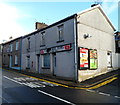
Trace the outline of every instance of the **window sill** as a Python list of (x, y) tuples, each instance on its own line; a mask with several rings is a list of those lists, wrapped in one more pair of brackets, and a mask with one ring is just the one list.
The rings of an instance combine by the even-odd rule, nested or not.
[(40, 45), (40, 47), (44, 47), (46, 45)]
[(31, 69), (27, 67), (26, 67), (26, 69)]
[(48, 67), (42, 67), (42, 69), (51, 69)]
[(57, 43), (64, 42), (64, 40), (60, 40), (58, 41), (57, 42)]

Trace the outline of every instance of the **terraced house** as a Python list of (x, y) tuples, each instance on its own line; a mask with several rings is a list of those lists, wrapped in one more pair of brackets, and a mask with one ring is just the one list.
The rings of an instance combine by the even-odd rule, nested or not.
[[(27, 35), (4, 44), (3, 55), (3, 63), (4, 67), (8, 66), (7, 67), (20, 69), (24, 71), (42, 74), (57, 77), (64, 79), (75, 81), (79, 81), (80, 82), (98, 75), (100, 75), (113, 70), (116, 69), (120, 68), (120, 64), (118, 63), (118, 59), (120, 55), (116, 53), (115, 48), (116, 47), (115, 42), (115, 36), (114, 38), (115, 29), (111, 22), (102, 9), (100, 5), (98, 5), (79, 13), (77, 13), (59, 21), (48, 26), (43, 24), (44, 28), (40, 26), (41, 28)], [(18, 42), (19, 42), (19, 46), (21, 45), (21, 50), (19, 49), (15, 54), (17, 43)], [(15, 49), (11, 51), (12, 48)], [(21, 44), (21, 39), (22, 39), (22, 43)], [(6, 50), (9, 49), (8, 51)]]
[(3, 53), (2, 58), (3, 56), (3, 63), (2, 61), (3, 68), (7, 68), (20, 70), (21, 68), (21, 45), (22, 37), (18, 37), (20, 38), (17, 38), (3, 44)]

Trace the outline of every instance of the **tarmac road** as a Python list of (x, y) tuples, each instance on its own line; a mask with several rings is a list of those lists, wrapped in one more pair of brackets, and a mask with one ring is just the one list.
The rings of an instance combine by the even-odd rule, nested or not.
[(19, 73), (11, 71), (3, 70), (2, 71), (2, 101), (3, 105), (6, 103), (8, 104), (6, 105), (13, 105), (13, 103), (18, 104), (16, 103), (20, 103), (23, 105), (23, 103), (28, 103), (29, 105), (34, 103), (41, 104), (49, 103), (54, 104), (52, 103), (59, 104), (73, 104), (71, 105), (83, 103), (88, 103), (91, 105), (91, 103), (96, 103), (96, 104), (100, 103), (103, 105), (103, 103), (119, 103), (120, 101), (119, 87), (118, 85), (119, 79), (117, 79), (108, 84), (104, 86), (102, 86), (96, 89), (80, 89), (68, 88), (60, 86), (55, 84), (49, 83), (45, 81), (39, 80), (38, 79), (23, 75), (22, 75)]

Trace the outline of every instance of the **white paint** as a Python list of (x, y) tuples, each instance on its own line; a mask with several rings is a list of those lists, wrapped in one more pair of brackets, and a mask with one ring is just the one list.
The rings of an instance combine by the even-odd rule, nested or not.
[(113, 96), (116, 98), (120, 98), (119, 96)]
[(34, 88), (46, 87), (46, 86), (42, 84), (38, 84), (40, 85), (33, 83), (35, 82), (28, 82), (24, 83), (21, 83), (24, 85), (29, 87)]
[(27, 77), (14, 77), (15, 80), (20, 81), (28, 81), (26, 80), (30, 81), (34, 81), (38, 79), (36, 79)]
[(22, 83), (10, 78), (6, 76), (2, 76), (5, 78), (12, 81), (21, 85), (23, 85), (33, 88), (45, 87), (46, 86), (42, 84), (36, 85), (38, 84), (34, 84), (34, 82), (30, 82)]
[(37, 91), (51, 97), (64, 102), (72, 105), (76, 105), (75, 104), (63, 99), (58, 97), (45, 92), (40, 90)]
[(58, 86), (59, 85), (49, 83), (47, 82), (40, 82), (43, 84), (54, 87), (54, 86)]
[(94, 90), (86, 89), (86, 91), (92, 92), (96, 92)]
[(106, 93), (99, 92), (99, 94), (107, 96), (110, 96), (110, 94), (106, 94)]
[(44, 81), (40, 81), (37, 79), (36, 79), (29, 77), (14, 77), (14, 79), (20, 82), (33, 81), (39, 81), (40, 83), (34, 82), (36, 84), (40, 84), (41, 83), (42, 86), (42, 84), (46, 85), (54, 87), (54, 86), (58, 86), (59, 85), (49, 83)]
[(4, 98), (0, 96), (0, 98), (7, 102), (7, 103), (11, 103), (9, 101)]
[(23, 84), (19, 82), (10, 78), (6, 76), (2, 76), (5, 78), (12, 81), (21, 85)]

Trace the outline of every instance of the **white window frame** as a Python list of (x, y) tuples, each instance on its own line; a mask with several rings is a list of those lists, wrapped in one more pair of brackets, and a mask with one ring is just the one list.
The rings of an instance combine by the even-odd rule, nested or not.
[(15, 55), (15, 65), (19, 64), (18, 63), (18, 57), (19, 56)]
[(16, 50), (18, 50), (19, 44), (18, 40), (16, 43)]
[(10, 52), (14, 51), (13, 50), (13, 44), (10, 44)]
[[(50, 54), (44, 54), (46, 55), (42, 55), (42, 68), (48, 68), (49, 69), (50, 68)], [(49, 57), (49, 58), (45, 58), (45, 56)], [(45, 62), (45, 60), (49, 60), (49, 61)]]
[(63, 29), (64, 31), (64, 25), (62, 24), (58, 26), (58, 33), (59, 41), (63, 41), (64, 39), (64, 34)]

